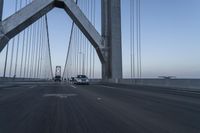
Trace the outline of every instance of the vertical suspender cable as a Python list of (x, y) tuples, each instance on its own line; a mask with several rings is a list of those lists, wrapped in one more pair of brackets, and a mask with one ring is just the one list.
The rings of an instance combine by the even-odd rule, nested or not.
[(137, 0), (137, 5), (136, 3), (137, 8), (136, 6), (137, 11), (136, 16), (137, 14), (137, 75), (140, 79), (141, 77), (141, 23), (140, 18), (141, 20), (140, 15), (140, 0)]
[(76, 45), (77, 49), (77, 54), (76, 52), (77, 56), (77, 76), (79, 73), (79, 28), (77, 26), (77, 41)]
[[(25, 42), (26, 46), (25, 51), (25, 55), (24, 59), (25, 57), (24, 61), (23, 74), (24, 79), (26, 76), (27, 62), (28, 58), (27, 60), (28, 56), (28, 46), (29, 46), (28, 42), (29, 38), (28, 40), (30, 29), (30, 25), (27, 29), (26, 34), (26, 40)], [(26, 4), (27, 6), (29, 2), (27, 1), (29, 0), (26, 0)]]
[(74, 44), (73, 49), (75, 49), (73, 54), (72, 52), (72, 57), (74, 54), (75, 61), (74, 59), (74, 63), (71, 64), (74, 64), (74, 70), (73, 68), (74, 76), (76, 74), (77, 70), (77, 53), (76, 55), (77, 51), (77, 26), (75, 26), (75, 31)]
[(133, 42), (132, 33), (133, 35), (132, 31), (133, 27), (132, 22), (133, 18), (131, 17), (133, 16), (132, 13), (134, 13), (133, 8), (133, 4), (131, 4), (135, 1), (134, 0), (130, 0), (130, 57), (131, 71), (131, 78), (133, 78), (133, 58), (132, 60), (133, 56), (132, 48), (133, 46)]
[(142, 57), (141, 52), (142, 52), (141, 49), (141, 1), (139, 0), (138, 5), (138, 9), (139, 7), (138, 12), (138, 17), (139, 23), (138, 21), (139, 25), (138, 24), (139, 28), (139, 32), (138, 30), (139, 34), (138, 32), (139, 36), (139, 70), (140, 68), (139, 75), (141, 79), (142, 73), (142, 59), (141, 55)]
[[(20, 34), (18, 34), (17, 41), (17, 49), (16, 54), (15, 65), (14, 74), (16, 77), (18, 63), (18, 56), (19, 48), (20, 38)], [(19, 9), (23, 8), (22, 7), (22, 0), (20, 0), (20, 4)]]
[(27, 64), (28, 60), (28, 56), (29, 44), (29, 37), (30, 31), (30, 27), (28, 27), (27, 32), (26, 40), (26, 44), (25, 57), (24, 70), (24, 76), (23, 77), (25, 78), (27, 74), (27, 69), (28, 65), (27, 67), (28, 63)]
[(25, 36), (26, 31), (24, 29), (23, 33), (23, 37), (22, 48), (22, 54), (21, 58), (20, 71), (20, 77), (22, 77), (22, 72), (24, 59), (24, 55), (25, 45), (25, 38), (26, 34)]
[[(84, 68), (84, 74), (87, 75), (88, 73), (88, 41), (84, 34), (83, 33), (84, 38), (83, 42), (84, 46), (83, 47), (83, 54), (84, 52), (83, 56), (84, 56), (83, 58), (84, 62), (83, 60)], [(90, 8), (89, 7), (89, 0), (86, 0), (83, 7), (83, 10), (87, 18), (90, 18), (89, 13)]]
[[(33, 50), (32, 52), (34, 44), (33, 43), (34, 29), (35, 31), (34, 24), (32, 24), (30, 28), (30, 32), (29, 45), (28, 43), (29, 47), (28, 58), (27, 73), (27, 78), (30, 78), (31, 74), (31, 63), (33, 62), (30, 61), (33, 53), (32, 54)], [(32, 1), (34, 0), (30, 0), (30, 4)]]
[(27, 68), (26, 73), (27, 71), (26, 76), (28, 78), (30, 78), (29, 67), (30, 69), (30, 61), (31, 53), (32, 41), (33, 27), (31, 24), (29, 36), (29, 40), (28, 47), (29, 45), (28, 52), (28, 56), (27, 61), (28, 59), (27, 64)]
[[(20, 77), (22, 77), (23, 64), (24, 62), (25, 56), (24, 58), (25, 45), (26, 31), (25, 29), (23, 32), (23, 36), (22, 49), (22, 55), (21, 59), (20, 72)], [(25, 3), (26, 6), (28, 3), (28, 1), (26, 0)]]
[(48, 20), (46, 13), (45, 15), (45, 19), (46, 31), (47, 37), (48, 49), (49, 57), (50, 65), (50, 69), (51, 77), (53, 77), (52, 63), (51, 58), (51, 53), (50, 46), (49, 33)]
[(79, 56), (79, 30), (77, 26), (77, 68), (78, 66), (77, 70), (77, 74), (79, 74), (79, 73), (80, 67), (79, 69), (80, 64), (78, 63), (80, 63)]
[[(90, 75), (89, 73), (91, 79), (92, 77), (92, 45), (90, 45)], [(92, 9), (91, 2), (88, 3), (90, 8), (89, 7), (90, 20), (92, 20)]]
[(40, 61), (42, 49), (42, 42), (41, 44), (42, 40), (41, 42), (42, 38), (42, 27), (43, 29), (42, 24), (42, 18), (41, 17), (40, 22), (39, 26), (40, 24), (39, 38), (39, 43), (38, 41), (39, 45), (39, 49), (38, 58), (37, 68), (37, 72), (36, 77), (39, 78), (39, 71), (41, 60)]
[(77, 42), (78, 36), (77, 38), (78, 34), (78, 29), (76, 25), (75, 32), (75, 38), (74, 47), (75, 51), (74, 55), (75, 59), (75, 65), (74, 63), (75, 67), (74, 71), (76, 71), (73, 73), (78, 74), (78, 63), (77, 52), (78, 54), (77, 50), (78, 52), (77, 47)]
[[(82, 67), (81, 69), (82, 63), (81, 59), (82, 61), (81, 54), (82, 54), (81, 51), (81, 32), (79, 28), (78, 29), (78, 58), (79, 62), (78, 60), (79, 67), (78, 74), (81, 74), (82, 72)], [(84, 1), (81, 1), (79, 5), (81, 8), (81, 3)]]
[(34, 39), (35, 40), (34, 43), (34, 47), (33, 52), (34, 50), (33, 54), (34, 53), (32, 61), (32, 74), (31, 74), (33, 79), (34, 77), (35, 79), (35, 73), (36, 69), (35, 71), (35, 66), (37, 62), (34, 61), (37, 59), (38, 44), (38, 25), (39, 25), (38, 21), (34, 23), (36, 24), (33, 26), (35, 26), (35, 30)]
[(36, 39), (37, 38), (36, 47), (36, 51), (35, 55), (36, 54), (35, 60), (34, 63), (35, 61), (34, 70), (34, 78), (38, 78), (36, 77), (37, 73), (37, 66), (38, 60), (39, 46), (39, 41), (40, 33), (39, 35), (40, 27), (40, 18), (37, 22), (37, 33), (36, 31), (37, 35)]
[[(9, 73), (9, 77), (11, 77), (12, 71), (13, 60), (14, 52), (15, 38), (14, 36), (12, 43), (11, 56), (11, 60)], [(15, 5), (15, 12), (17, 12), (18, 0), (16, 0)]]
[[(87, 51), (86, 50), (87, 53), (86, 57), (87, 59), (87, 75), (89, 75), (89, 44), (87, 38), (86, 41), (87, 49), (86, 47)], [(86, 12), (89, 19), (89, 13), (88, 0), (86, 0)]]
[(81, 45), (82, 47), (81, 42), (82, 37), (81, 36), (81, 32), (79, 28), (79, 40), (78, 44), (79, 48), (79, 54), (78, 52), (79, 56), (79, 74), (83, 73), (82, 72), (82, 62), (81, 53), (82, 55), (81, 50)]
[[(83, 57), (84, 55), (83, 60), (83, 70), (84, 70), (83, 74), (86, 75), (87, 75), (86, 72), (87, 72), (86, 67), (86, 38), (84, 34), (83, 35), (83, 53), (84, 53)], [(85, 2), (83, 6), (83, 9), (87, 17), (86, 8), (87, 3)]]
[[(83, 57), (84, 61), (84, 75), (87, 75), (87, 66), (86, 62), (87, 58), (86, 56), (87, 48), (87, 41), (86, 43), (87, 39), (85, 36), (86, 35), (82, 35), (84, 36), (83, 44), (84, 42), (84, 59)], [(84, 6), (84, 11), (85, 13), (87, 8), (87, 4), (85, 1)], [(86, 12), (86, 14), (87, 14), (87, 13)]]
[(6, 75), (7, 65), (8, 56), (9, 48), (9, 44), (8, 42), (6, 49), (6, 55), (5, 59), (4, 72), (3, 76), (5, 79)]
[[(93, 1), (93, 11), (92, 10), (93, 14), (93, 22), (94, 28), (96, 26), (95, 21), (96, 23), (96, 0), (93, 0), (95, 1), (91, 0)], [(95, 50), (93, 47), (93, 80), (95, 77)]]
[(138, 30), (138, 0), (136, 0), (136, 45), (137, 57), (136, 55), (137, 59), (137, 77), (139, 77), (139, 41), (138, 36), (139, 38), (138, 32), (139, 28)]
[(75, 32), (76, 30), (75, 37), (75, 44), (74, 45), (75, 53), (74, 54), (76, 63), (75, 61), (75, 67), (74, 72), (76, 76), (78, 73), (78, 45), (77, 44), (78, 40), (77, 42), (78, 38), (78, 27), (76, 26)]
[(37, 48), (36, 50), (37, 46), (37, 23), (36, 21), (34, 25), (34, 29), (33, 42), (33, 47), (32, 52), (33, 50), (32, 54), (33, 52), (31, 59), (32, 64), (31, 67), (31, 78), (34, 78), (34, 73), (35, 59)]
[(33, 30), (32, 39), (32, 47), (31, 51), (30, 64), (30, 78), (33, 78), (33, 70), (34, 62), (35, 48), (36, 32), (36, 28), (34, 27), (36, 27), (34, 22), (33, 26)]
[(67, 63), (69, 59), (70, 49), (71, 51), (70, 47), (71, 49), (72, 41), (73, 34), (74, 26), (74, 22), (72, 22), (72, 24), (70, 36), (69, 42), (67, 55), (64, 69), (63, 74), (63, 78), (67, 68), (65, 67), (67, 67)]
[[(9, 44), (8, 42), (6, 49), (6, 54), (5, 58), (4, 71), (3, 76), (5, 79), (6, 75), (7, 65), (8, 56), (9, 48)], [(4, 0), (0, 0), (1, 4), (0, 2), (1, 6), (0, 4), (1, 8), (0, 10), (0, 14), (1, 18), (0, 16), (0, 21), (2, 21), (3, 14), (3, 10)]]
[(27, 30), (26, 44), (26, 48), (25, 57), (25, 61), (24, 65), (25, 63), (24, 68), (24, 76), (22, 77), (27, 78), (27, 74), (28, 64), (28, 57), (29, 43), (29, 38), (30, 30), (30, 26)]
[(134, 34), (135, 30), (135, 0), (130, 0), (130, 45), (131, 49), (130, 47), (131, 51), (130, 49), (131, 55), (131, 78), (135, 78), (135, 32)]
[[(65, 73), (66, 73), (66, 69), (70, 69), (66, 67), (68, 66), (67, 65), (70, 60), (69, 57), (70, 59), (69, 55), (70, 57), (71, 50), (73, 50), (73, 47), (71, 47), (72, 43), (73, 35), (74, 33), (76, 37), (76, 29), (74, 27), (75, 25), (73, 21), (72, 24), (71, 31), (70, 35), (68, 48), (67, 55), (66, 59), (65, 64), (63, 75), (63, 78)], [(76, 57), (74, 56), (71, 57), (75, 57), (75, 59), (74, 63), (75, 67), (73, 68), (76, 68), (76, 64), (75, 66), (76, 62)], [(78, 0), (74, 1), (77, 3), (75, 4), (78, 4)], [(73, 64), (72, 61), (71, 64)], [(75, 53), (76, 55), (76, 50)]]
[(41, 78), (42, 78), (41, 69), (42, 65), (42, 61), (44, 53), (44, 44), (42, 43), (43, 41), (43, 31), (42, 33), (43, 29), (43, 16), (41, 19), (41, 23), (40, 36), (40, 47), (41, 45), (40, 50), (39, 58), (38, 62), (39, 60), (38, 67), (38, 77)]
[(72, 22), (71, 30), (70, 35), (68, 48), (66, 60), (64, 69), (63, 74), (63, 78), (65, 73), (66, 73), (67, 65), (67, 64), (69, 60), (69, 56), (71, 48), (72, 42), (73, 33), (74, 27), (74, 22)]
[[(42, 38), (41, 38), (41, 45), (43, 46), (41, 47), (41, 55), (40, 55), (40, 67), (39, 67), (39, 74), (41, 78), (44, 78), (44, 73), (42, 74), (43, 66), (44, 66), (44, 61), (43, 60), (44, 60), (44, 54), (43, 52), (45, 48), (45, 46), (44, 46), (44, 35), (46, 35), (44, 34), (44, 29), (46, 28), (44, 27), (44, 17), (42, 18), (42, 34), (41, 35), (42, 35)], [(42, 62), (43, 61), (43, 62)]]

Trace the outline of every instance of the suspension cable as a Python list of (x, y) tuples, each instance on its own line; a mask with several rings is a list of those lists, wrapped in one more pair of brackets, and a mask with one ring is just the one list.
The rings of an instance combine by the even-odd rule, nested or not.
[(74, 28), (74, 22), (72, 22), (71, 30), (70, 35), (69, 42), (67, 55), (64, 69), (63, 74), (63, 78), (64, 76), (64, 75), (66, 72), (67, 63), (69, 59), (69, 56), (72, 43), (73, 32)]
[(40, 25), (40, 30), (39, 35), (40, 33), (39, 42), (39, 46), (40, 44), (39, 49), (39, 57), (37, 65), (38, 65), (37, 68), (37, 78), (41, 77), (40, 76), (41, 60), (42, 56), (43, 43), (42, 45), (42, 33), (43, 27), (42, 23), (43, 19), (42, 17), (40, 23), (41, 27)]
[(135, 8), (134, 10), (135, 6), (135, 0), (130, 0), (130, 33), (131, 31), (130, 35), (131, 39), (130, 37), (130, 48), (131, 54), (130, 52), (131, 56), (131, 78), (135, 78), (135, 32), (134, 34), (135, 30)]
[[(17, 48), (16, 55), (15, 64), (14, 75), (16, 76), (17, 69), (18, 61), (18, 55), (19, 49), (20, 39), (20, 35), (22, 34), (18, 34), (17, 41)], [(20, 9), (22, 8), (22, 0), (20, 0), (19, 10)]]
[[(89, 73), (91, 79), (92, 77), (92, 45), (90, 45), (90, 75)], [(90, 18), (90, 22), (92, 19), (92, 15), (93, 17), (92, 12), (92, 10), (91, 1), (88, 6), (90, 7), (89, 10)]]
[(22, 39), (23, 37), (22, 48), (21, 60), (20, 71), (20, 77), (22, 77), (22, 72), (24, 60), (24, 55), (25, 45), (26, 31), (25, 29), (23, 32), (23, 36)]
[(7, 45), (6, 52), (5, 63), (4, 68), (4, 72), (3, 76), (5, 79), (6, 75), (7, 65), (8, 56), (9, 48), (9, 42)]
[(30, 61), (31, 53), (32, 41), (33, 29), (33, 25), (31, 25), (30, 29), (29, 40), (28, 46), (29, 44), (28, 53), (28, 58), (27, 65), (27, 69), (26, 73), (27, 71), (26, 76), (27, 78), (31, 78), (29, 77), (30, 75), (29, 71), (30, 69)]
[[(95, 1), (91, 0), (93, 1), (93, 11), (92, 10), (93, 14), (93, 24), (95, 28), (96, 24), (95, 25), (96, 18), (96, 0), (93, 0)], [(93, 80), (95, 76), (95, 50), (93, 47)]]
[(24, 76), (23, 77), (25, 78), (27, 74), (27, 69), (28, 65), (27, 67), (28, 63), (28, 56), (29, 44), (29, 40), (30, 34), (29, 36), (30, 32), (30, 29), (32, 28), (28, 27), (27, 32), (26, 41), (26, 45), (25, 56), (24, 69)]
[(51, 58), (51, 53), (50, 46), (49, 33), (48, 20), (46, 13), (45, 16), (45, 22), (46, 28), (47, 40), (48, 46), (47, 44), (48, 48), (49, 56), (50, 65), (50, 69), (51, 77), (53, 77), (52, 63)]
[(141, 78), (141, 29), (140, 14), (140, 0), (135, 1), (138, 2), (136, 4), (137, 8), (136, 6), (137, 13), (136, 11), (137, 26), (136, 28), (138, 29), (136, 29), (137, 35), (137, 41), (136, 39), (137, 43), (137, 74), (138, 78)]
[(131, 69), (131, 78), (133, 78), (133, 58), (132, 60), (133, 56), (132, 48), (133, 46), (133, 42), (132, 35), (133, 37), (132, 33), (133, 35), (132, 28), (133, 28), (132, 21), (133, 17), (132, 19), (132, 13), (134, 12), (132, 8), (133, 8), (133, 4), (131, 4), (135, 1), (134, 0), (130, 0), (130, 55)]
[[(11, 63), (10, 64), (9, 77), (11, 77), (12, 71), (13, 60), (14, 52), (15, 38), (14, 36), (12, 43), (11, 56), (11, 62), (10, 60)], [(15, 11), (14, 12), (16, 13), (18, 9), (18, 0), (16, 0), (15, 5)]]
[(40, 51), (38, 63), (38, 77), (41, 78), (42, 77), (41, 70), (43, 64), (42, 63), (44, 52), (43, 53), (44, 49), (43, 38), (44, 37), (42, 33), (43, 33), (43, 16), (41, 19), (41, 23), (40, 36)]
[(139, 70), (140, 68), (139, 72), (139, 76), (141, 79), (142, 73), (142, 60), (141, 62), (142, 58), (141, 55), (142, 57), (141, 52), (142, 52), (141, 47), (141, 1), (139, 0), (138, 5), (138, 23), (139, 23), (138, 25), (139, 29), (138, 30), (139, 34), (138, 32), (139, 36)]

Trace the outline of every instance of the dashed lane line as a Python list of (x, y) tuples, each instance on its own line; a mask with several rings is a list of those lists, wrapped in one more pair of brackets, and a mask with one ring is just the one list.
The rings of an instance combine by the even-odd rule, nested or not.
[(103, 85), (99, 85), (102, 87), (114, 89), (116, 89), (116, 87), (107, 86)]
[(78, 88), (73, 85), (69, 85), (73, 88)]
[(31, 89), (35, 87), (36, 86), (30, 86), (32, 87), (28, 87)]

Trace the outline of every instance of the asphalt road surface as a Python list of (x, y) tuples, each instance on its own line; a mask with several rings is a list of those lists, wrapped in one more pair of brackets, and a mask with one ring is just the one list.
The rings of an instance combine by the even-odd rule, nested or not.
[(28, 83), (23, 85), (1, 86), (0, 89), (0, 133), (200, 133), (200, 91), (191, 91), (175, 89), (151, 87), (144, 87), (123, 85), (105, 84), (99, 84), (86, 86), (82, 85), (82, 86), (71, 85), (64, 83)]

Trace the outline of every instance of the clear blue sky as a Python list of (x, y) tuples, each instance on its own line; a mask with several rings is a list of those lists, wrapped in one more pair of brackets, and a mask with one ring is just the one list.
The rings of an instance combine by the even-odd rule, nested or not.
[[(200, 0), (141, 0), (141, 6), (142, 50), (142, 77), (156, 77), (162, 75), (169, 75), (176, 76), (182, 78), (188, 77), (191, 78), (200, 78), (200, 63), (199, 59), (200, 55), (200, 10)], [(72, 22), (68, 15), (64, 11), (60, 9), (54, 9), (48, 14), (50, 31), (50, 38), (52, 58), (53, 66), (59, 65), (64, 66), (65, 61), (66, 57), (70, 31)], [(129, 28), (129, 0), (122, 0), (122, 19), (123, 49), (123, 67), (124, 77), (130, 77), (130, 65)], [(10, 15), (14, 11), (14, 7), (13, 0), (5, 0), (5, 10), (4, 18)], [(100, 33), (100, 13), (99, 15), (100, 8), (97, 8), (97, 29)], [(99, 63), (95, 66), (99, 66), (95, 70), (99, 70), (100, 68)], [(100, 0), (96, 0), (98, 5), (99, 7)], [(3, 58), (0, 54), (1, 63)], [(2, 67), (0, 70), (2, 71)]]

